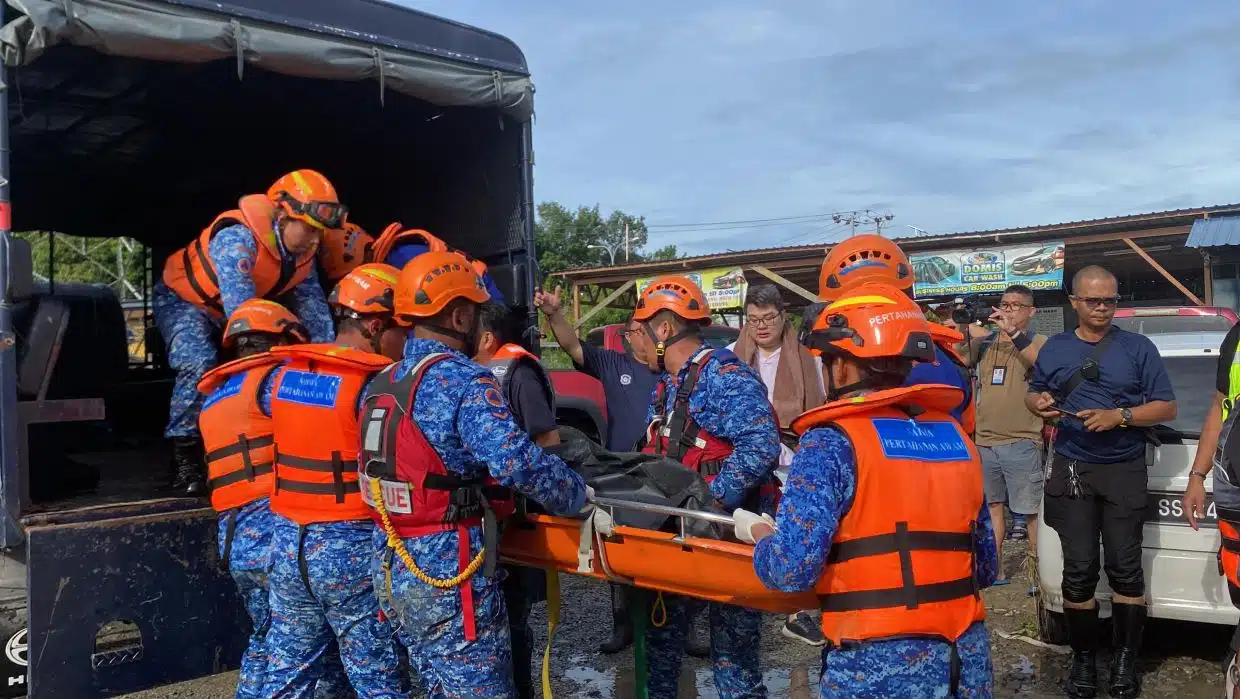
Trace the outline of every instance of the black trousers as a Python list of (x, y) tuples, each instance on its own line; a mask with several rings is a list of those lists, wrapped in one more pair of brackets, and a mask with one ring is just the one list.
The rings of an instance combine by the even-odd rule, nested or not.
[(1065, 601), (1082, 604), (1093, 599), (1099, 578), (1100, 565), (1099, 542), (1100, 537), (1108, 582), (1113, 592), (1128, 597), (1141, 597), (1145, 590), (1142, 563), (1142, 536), (1147, 504), (1147, 469), (1144, 455), (1131, 461), (1108, 464), (1100, 464), (1069, 460), (1056, 452), (1044, 489), (1044, 519), (1060, 536), (1064, 559), (1062, 589)]
[(546, 572), (540, 569), (517, 566), (505, 566), (508, 574), (503, 583), (503, 588), (509, 621), (515, 689), (519, 699), (533, 699), (535, 695), (531, 664), (534, 655), (532, 630), (528, 622), (533, 604), (546, 600)]

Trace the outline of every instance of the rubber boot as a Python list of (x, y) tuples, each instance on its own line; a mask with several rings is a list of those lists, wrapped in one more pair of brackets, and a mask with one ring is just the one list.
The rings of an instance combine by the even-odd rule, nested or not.
[(628, 588), (613, 583), (609, 585), (611, 597), (613, 624), (612, 636), (599, 647), (600, 652), (608, 655), (621, 652), (633, 643), (633, 631), (629, 614), (629, 595), (633, 593)]
[(203, 496), (207, 494), (204, 454), (204, 448), (200, 437), (195, 436), (187, 437), (172, 437), (173, 452), (172, 463), (174, 472), (171, 487), (175, 494), (188, 497)]
[(1098, 642), (1099, 626), (1098, 609), (1096, 605), (1091, 609), (1064, 608), (1064, 615), (1072, 652), (1072, 663), (1063, 688), (1066, 696), (1076, 699), (1093, 699), (1097, 692), (1097, 680), (1096, 651)]
[(1137, 667), (1138, 657), (1148, 608), (1144, 605), (1112, 603), (1113, 639), (1109, 686), (1110, 696), (1119, 699), (1132, 699), (1140, 695), (1140, 675)]

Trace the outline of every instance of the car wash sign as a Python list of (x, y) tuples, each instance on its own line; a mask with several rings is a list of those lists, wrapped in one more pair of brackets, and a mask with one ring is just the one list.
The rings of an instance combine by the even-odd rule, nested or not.
[(1031, 245), (1007, 247), (989, 247), (970, 250), (941, 251), (915, 254), (910, 256), (915, 281), (914, 290), (917, 298), (1002, 292), (1008, 286), (1020, 284), (1035, 290), (1061, 289), (1063, 285), (1064, 245), (1062, 240)]
[[(742, 308), (747, 290), (747, 282), (742, 268), (728, 268), (712, 270), (687, 272), (682, 275), (691, 280), (701, 288), (712, 310)], [(644, 290), (656, 277), (638, 279), (636, 283), (637, 293), (641, 294)]]

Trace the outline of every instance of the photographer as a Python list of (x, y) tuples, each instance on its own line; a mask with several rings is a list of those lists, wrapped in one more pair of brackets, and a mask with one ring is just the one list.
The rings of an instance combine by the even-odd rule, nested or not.
[(999, 548), (999, 568), (996, 584), (1006, 584), (1002, 553), (1006, 523), (1004, 513), (1005, 502), (1016, 520), (1020, 515), (1028, 520), (1029, 556), (1036, 556), (1036, 523), (1043, 487), (1041, 432), (1043, 420), (1025, 408), (1024, 402), (1035, 361), (1047, 338), (1029, 331), (1030, 322), (1036, 311), (1032, 291), (1023, 285), (1013, 285), (1006, 289), (997, 306), (991, 308), (988, 318), (998, 329), (972, 341), (962, 353), (966, 361), (976, 368), (978, 407), (976, 441), (982, 460), (985, 492)]

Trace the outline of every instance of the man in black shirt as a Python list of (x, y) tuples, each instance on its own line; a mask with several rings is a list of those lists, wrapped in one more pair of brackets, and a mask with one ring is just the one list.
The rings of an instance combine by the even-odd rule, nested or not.
[[(622, 336), (625, 353), (581, 342), (573, 325), (562, 313), (560, 293), (538, 290), (533, 301), (547, 318), (554, 338), (580, 371), (599, 380), (603, 386), (607, 412), (606, 449), (615, 452), (632, 452), (646, 429), (645, 419), (658, 377), (635, 352), (628, 339), (631, 334), (643, 332), (641, 326), (630, 318), (626, 320)], [(632, 643), (632, 632), (628, 612), (627, 588), (613, 584), (611, 590), (613, 613), (613, 635), (599, 648), (602, 653), (609, 654), (620, 652)], [(709, 649), (705, 643), (694, 638), (687, 645), (689, 654), (695, 657), (708, 657)]]
[[(515, 420), (539, 446), (547, 447), (559, 443), (554, 404), (554, 393), (547, 375), (537, 357), (512, 341), (520, 335), (510, 330), (513, 326), (506, 306), (487, 302), (480, 307), (478, 345), (475, 361), (489, 367), (499, 382)], [(505, 601), (509, 614), (514, 680), (519, 699), (532, 699), (536, 696), (531, 671), (533, 636), (528, 623), (532, 605), (545, 600), (546, 583), (545, 570), (521, 566), (505, 566), (507, 574), (504, 584)]]

